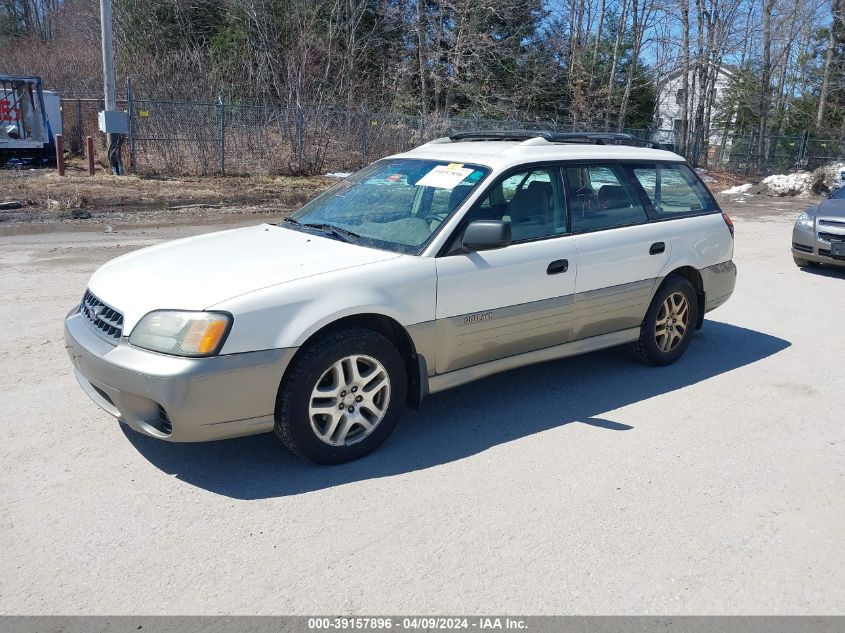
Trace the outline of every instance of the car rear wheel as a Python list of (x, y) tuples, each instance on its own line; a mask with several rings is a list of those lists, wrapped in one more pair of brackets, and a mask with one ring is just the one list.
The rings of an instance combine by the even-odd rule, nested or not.
[(808, 267), (815, 267), (820, 266), (818, 262), (808, 260), (797, 256), (793, 256), (794, 262), (799, 268)]
[(406, 397), (407, 381), (404, 362), (394, 345), (381, 334), (363, 328), (350, 328), (330, 333), (311, 343), (299, 353), (287, 372), (278, 394), (275, 417), (275, 430), (282, 443), (296, 455), (319, 463), (334, 464), (356, 459), (374, 450), (389, 436), (396, 424)]
[(699, 310), (697, 293), (691, 283), (683, 277), (670, 277), (660, 287), (654, 297), (641, 327), (640, 339), (629, 346), (633, 356), (645, 364), (663, 366), (673, 363), (681, 357), (691, 342)]

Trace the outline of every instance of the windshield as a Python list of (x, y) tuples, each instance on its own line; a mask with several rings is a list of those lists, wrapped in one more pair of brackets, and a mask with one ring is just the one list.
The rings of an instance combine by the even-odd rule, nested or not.
[(845, 200), (845, 187), (834, 190), (828, 198), (841, 200)]
[(386, 159), (375, 163), (350, 176), (313, 200), (291, 216), (295, 226), (310, 227), (338, 239), (404, 253), (419, 254), (447, 218), (452, 214), (489, 172), (487, 168), (476, 165), (417, 159)]

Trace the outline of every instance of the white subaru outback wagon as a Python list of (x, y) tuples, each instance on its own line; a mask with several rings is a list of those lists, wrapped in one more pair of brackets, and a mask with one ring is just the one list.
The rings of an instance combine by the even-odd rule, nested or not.
[(101, 408), (140, 433), (171, 441), (214, 440), (274, 430), (291, 452), (324, 464), (358, 458), (379, 446), (392, 431), (405, 404), (416, 406), (429, 394), (520, 366), (626, 344), (637, 359), (653, 365), (671, 364), (685, 352), (706, 313), (728, 300), (735, 286), (732, 223), (682, 157), (622, 135), (531, 132), (460, 133), (378, 161), (339, 183), (281, 222), (202, 235), (135, 251), (106, 263), (93, 275), (80, 303), (65, 319), (66, 345), (81, 387)]

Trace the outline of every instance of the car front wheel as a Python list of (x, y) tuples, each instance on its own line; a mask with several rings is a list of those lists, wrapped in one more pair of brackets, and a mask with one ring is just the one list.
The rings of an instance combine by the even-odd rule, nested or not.
[(406, 397), (407, 381), (404, 362), (396, 348), (389, 340), (377, 332), (360, 328), (350, 328), (330, 333), (311, 343), (295, 359), (282, 382), (277, 400), (275, 430), (282, 443), (296, 455), (319, 463), (334, 464), (356, 459), (376, 449), (391, 433), (397, 422)]

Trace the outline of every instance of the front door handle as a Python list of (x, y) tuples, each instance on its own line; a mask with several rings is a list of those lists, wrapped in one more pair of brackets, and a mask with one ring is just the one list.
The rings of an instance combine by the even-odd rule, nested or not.
[(650, 255), (653, 255), (663, 253), (665, 250), (665, 242), (656, 242), (651, 245), (649, 252)]
[(563, 259), (561, 260), (556, 260), (550, 263), (547, 268), (547, 274), (550, 275), (562, 273), (567, 272), (568, 268), (568, 259)]

